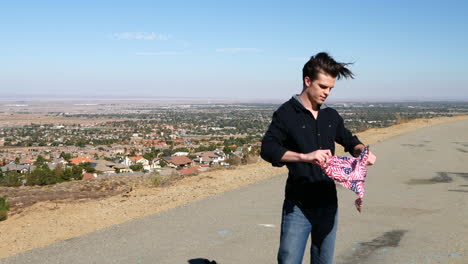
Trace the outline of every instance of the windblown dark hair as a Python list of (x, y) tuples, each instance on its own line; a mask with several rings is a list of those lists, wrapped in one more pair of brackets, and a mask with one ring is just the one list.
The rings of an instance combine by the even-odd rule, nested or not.
[(324, 52), (320, 52), (313, 56), (311, 56), (310, 60), (304, 65), (303, 70), (303, 76), (302, 80), (304, 81), (305, 76), (309, 77), (312, 81), (316, 80), (318, 73), (325, 73), (333, 77), (338, 79), (345, 78), (354, 78), (354, 74), (345, 66), (352, 64), (353, 63), (346, 63), (336, 62), (328, 53)]

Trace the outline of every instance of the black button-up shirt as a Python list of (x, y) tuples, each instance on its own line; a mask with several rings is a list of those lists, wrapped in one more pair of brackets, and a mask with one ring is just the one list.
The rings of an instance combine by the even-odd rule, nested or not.
[(262, 141), (261, 157), (275, 166), (287, 166), (289, 170), (285, 193), (285, 197), (305, 207), (318, 207), (337, 206), (337, 201), (336, 188), (333, 180), (326, 176), (318, 165), (304, 162), (281, 162), (281, 159), (287, 150), (302, 153), (307, 153), (315, 151), (319, 149), (329, 149), (334, 156), (335, 150), (335, 141), (345, 147), (345, 151), (352, 153), (356, 145), (362, 144), (356, 136), (353, 136), (349, 130), (345, 128), (343, 119), (336, 110), (328, 107), (320, 109), (316, 119), (297, 99), (292, 98), (274, 112), (272, 121)]

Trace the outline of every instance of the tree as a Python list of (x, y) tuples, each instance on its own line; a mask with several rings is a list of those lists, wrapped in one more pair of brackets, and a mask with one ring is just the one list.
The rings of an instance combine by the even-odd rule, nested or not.
[(40, 167), (44, 165), (46, 163), (46, 159), (41, 155), (38, 155), (35, 162), (34, 161), (34, 165), (37, 167)]
[(42, 166), (44, 167), (39, 167), (35, 169), (27, 176), (26, 181), (26, 185), (45, 185), (54, 184), (58, 182), (58, 177), (50, 170), (48, 166)]
[(131, 171), (143, 171), (143, 164), (139, 163), (136, 164), (128, 166), (130, 167), (129, 168), (133, 170)]
[(63, 181), (68, 181), (74, 178), (73, 175), (73, 173), (72, 168), (65, 168), (60, 176)]
[(89, 173), (93, 173), (96, 172), (95, 168), (92, 167), (90, 162), (83, 162), (85, 163), (81, 163), (77, 166)]
[(169, 149), (164, 149), (163, 152), (163, 156), (166, 157), (170, 156), (174, 153)]
[(223, 152), (228, 155), (232, 154), (235, 150), (237, 148), (226, 146), (223, 148)]
[(159, 161), (159, 165), (162, 167), (166, 167), (167, 166), (167, 162), (163, 159), (160, 159)]
[(88, 142), (87, 140), (83, 138), (79, 138), (75, 143), (75, 146), (80, 147), (85, 147)]
[(156, 156), (157, 155), (152, 152), (148, 152), (144, 154), (143, 157), (148, 160), (150, 161), (154, 159)]
[(208, 151), (212, 151), (218, 148), (217, 147), (215, 144), (210, 144), (208, 148)]
[(9, 187), (14, 187), (21, 186), (22, 184), (22, 179), (21, 181), (22, 175), (16, 171), (8, 171), (4, 174), (3, 179), (0, 183), (0, 185), (6, 186)]
[(83, 169), (81, 167), (74, 165), (72, 168), (72, 178), (76, 180), (81, 180), (83, 176)]
[(7, 202), (7, 197), (3, 196), (0, 196), (0, 221), (2, 221), (7, 219), (7, 213), (9, 209), (10, 205)]
[(58, 164), (57, 164), (53, 171), (52, 171), (57, 180), (57, 182), (62, 182), (64, 180), (62, 176), (64, 172), (63, 166), (64, 165), (60, 163)]
[(73, 156), (69, 153), (61, 152), (60, 157), (67, 161), (71, 159), (72, 157)]

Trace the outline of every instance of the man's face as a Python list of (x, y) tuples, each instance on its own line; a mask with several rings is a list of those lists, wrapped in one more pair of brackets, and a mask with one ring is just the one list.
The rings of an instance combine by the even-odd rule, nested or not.
[(305, 77), (304, 80), (305, 86), (306, 86), (304, 91), (312, 104), (323, 104), (326, 99), (330, 94), (331, 90), (335, 84), (336, 78), (324, 73), (318, 73), (317, 78), (312, 81), (309, 77)]

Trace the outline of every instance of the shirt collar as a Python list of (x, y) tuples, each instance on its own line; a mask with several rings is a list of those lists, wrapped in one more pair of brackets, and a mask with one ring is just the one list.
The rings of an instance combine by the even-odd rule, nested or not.
[[(300, 97), (300, 94), (296, 94), (292, 96), (294, 97), (293, 98), (299, 102), (301, 106), (305, 109), (304, 105)], [(322, 104), (324, 105), (319, 105), (319, 110), (322, 110), (328, 107), (326, 104)]]

